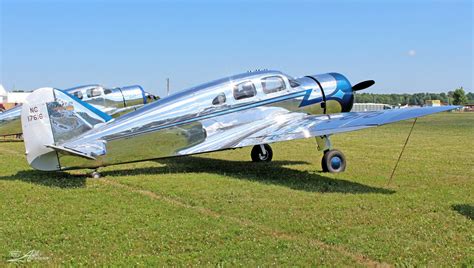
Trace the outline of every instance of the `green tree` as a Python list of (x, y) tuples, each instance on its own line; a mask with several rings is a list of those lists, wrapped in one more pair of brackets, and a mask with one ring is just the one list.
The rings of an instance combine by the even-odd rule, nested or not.
[[(430, 93), (398, 94), (386, 94), (364, 93), (357, 93), (355, 96), (355, 103), (384, 103), (392, 105), (424, 105), (426, 100), (441, 100), (442, 103), (448, 103), (452, 104), (454, 97), (455, 91), (450, 91), (447, 93)], [(474, 93), (470, 92), (465, 95), (467, 99), (466, 103), (474, 103)]]
[(469, 92), (466, 96), (468, 98), (468, 102), (470, 103), (474, 103), (474, 94), (473, 92)]
[(463, 89), (463, 87), (456, 89), (453, 94), (453, 104), (456, 105), (462, 105), (467, 103), (467, 98)]
[(440, 93), (440, 99), (443, 103), (447, 103), (448, 101), (448, 97), (446, 93)]

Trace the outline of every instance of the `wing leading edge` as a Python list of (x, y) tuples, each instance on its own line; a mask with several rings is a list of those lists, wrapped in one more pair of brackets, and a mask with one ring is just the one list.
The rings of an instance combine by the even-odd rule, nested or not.
[(318, 136), (328, 135), (358, 130), (366, 128), (379, 126), (400, 121), (424, 116), (440, 112), (458, 109), (460, 106), (443, 106), (441, 107), (430, 107), (416, 108), (396, 109), (368, 112), (353, 112), (319, 116), (309, 115), (305, 116), (298, 120), (294, 120), (289, 124), (283, 122), (278, 125), (273, 125), (268, 129), (251, 135), (238, 143), (235, 147), (239, 147), (281, 141)]

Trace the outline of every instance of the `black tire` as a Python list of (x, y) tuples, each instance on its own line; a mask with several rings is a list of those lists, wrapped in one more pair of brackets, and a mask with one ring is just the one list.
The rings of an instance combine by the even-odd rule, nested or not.
[(324, 153), (324, 154), (322, 162), (323, 171), (333, 173), (337, 173), (345, 171), (346, 167), (346, 160), (344, 154), (338, 150), (329, 150)]
[(328, 150), (324, 152), (323, 155), (321, 162), (322, 171), (324, 172), (328, 172), (328, 169), (326, 161), (326, 154), (327, 156), (326, 152), (330, 151)]
[(252, 148), (251, 153), (251, 157), (253, 162), (269, 162), (272, 160), (273, 154), (272, 148), (268, 144), (264, 144), (264, 147), (266, 151), (266, 154), (263, 154), (262, 150), (260, 146), (261, 145), (256, 145)]

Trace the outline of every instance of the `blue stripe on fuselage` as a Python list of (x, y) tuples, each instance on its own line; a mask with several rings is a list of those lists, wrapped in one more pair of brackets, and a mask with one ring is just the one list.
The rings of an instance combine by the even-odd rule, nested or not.
[(99, 116), (106, 122), (112, 120), (112, 117), (109, 115), (96, 108), (90, 104), (82, 100), (81, 100), (74, 95), (72, 94), (70, 94), (64, 90), (58, 89), (54, 89), (61, 92), (75, 101), (79, 104), (83, 106), (87, 109)]

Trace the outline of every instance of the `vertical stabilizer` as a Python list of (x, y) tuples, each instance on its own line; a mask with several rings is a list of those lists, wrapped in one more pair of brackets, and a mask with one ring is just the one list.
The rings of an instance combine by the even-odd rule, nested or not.
[(54, 147), (56, 145), (76, 137), (92, 129), (97, 125), (111, 120), (111, 117), (88, 104), (58, 89), (50, 88), (40, 88), (29, 95), (22, 107), (21, 119), (27, 159), (28, 162), (33, 168), (47, 171), (60, 170), (61, 166), (58, 155)]
[(3, 85), (0, 84), (0, 97), (5, 96), (7, 96), (7, 92), (3, 86)]

